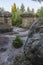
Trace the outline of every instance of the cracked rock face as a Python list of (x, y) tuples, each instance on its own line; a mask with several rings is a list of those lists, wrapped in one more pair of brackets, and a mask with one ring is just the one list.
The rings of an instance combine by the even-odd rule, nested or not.
[(34, 22), (30, 28), (30, 29), (27, 40), (24, 47), (24, 52), (27, 58), (31, 61), (32, 65), (43, 65), (43, 19), (38, 19), (38, 20)]

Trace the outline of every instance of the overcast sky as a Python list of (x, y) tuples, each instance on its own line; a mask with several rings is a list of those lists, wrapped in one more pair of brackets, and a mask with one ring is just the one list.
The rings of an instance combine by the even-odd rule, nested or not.
[(25, 7), (25, 10), (29, 5), (30, 9), (34, 8), (35, 11), (42, 6), (43, 6), (43, 2), (41, 3), (30, 0), (0, 0), (0, 7), (2, 7), (7, 11), (11, 11), (11, 7), (15, 2), (18, 8), (19, 6), (19, 9), (22, 3), (23, 3)]

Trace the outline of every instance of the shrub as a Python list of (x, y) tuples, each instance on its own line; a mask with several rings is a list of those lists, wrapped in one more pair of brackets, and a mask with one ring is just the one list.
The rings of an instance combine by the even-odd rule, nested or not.
[(17, 26), (20, 27), (22, 23), (22, 17), (20, 16), (20, 12), (17, 11), (13, 13), (12, 16), (12, 24), (13, 26)]
[(23, 43), (23, 42), (19, 36), (16, 36), (15, 40), (13, 40), (13, 45), (15, 48), (19, 48), (22, 47)]

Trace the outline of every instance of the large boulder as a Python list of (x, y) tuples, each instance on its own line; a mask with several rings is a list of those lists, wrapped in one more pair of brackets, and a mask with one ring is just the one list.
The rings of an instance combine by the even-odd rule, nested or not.
[(35, 21), (30, 28), (27, 40), (26, 41), (24, 48), (24, 53), (26, 57), (32, 64), (33, 65), (43, 65), (43, 19), (39, 19)]

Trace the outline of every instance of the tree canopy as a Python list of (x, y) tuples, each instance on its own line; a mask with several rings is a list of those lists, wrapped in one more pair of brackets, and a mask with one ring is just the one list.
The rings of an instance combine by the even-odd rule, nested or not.
[(43, 7), (40, 7), (42, 8), (37, 10), (37, 15), (38, 13), (39, 17), (43, 18)]
[(30, 13), (30, 10), (28, 6), (27, 8), (27, 12)]
[(20, 10), (22, 14), (25, 10), (25, 8), (23, 4), (22, 3)]
[(16, 4), (14, 3), (11, 9), (11, 11), (13, 14), (16, 10)]
[(11, 9), (12, 17), (12, 24), (16, 26), (20, 26), (22, 20), (20, 19), (22, 19), (20, 15), (20, 9), (16, 7), (16, 4), (14, 3)]
[(33, 7), (31, 13), (34, 14), (34, 9)]
[(43, 0), (34, 0), (32, 1), (37, 1), (41, 3)]
[(0, 8), (0, 12), (4, 12), (5, 11), (4, 8)]

